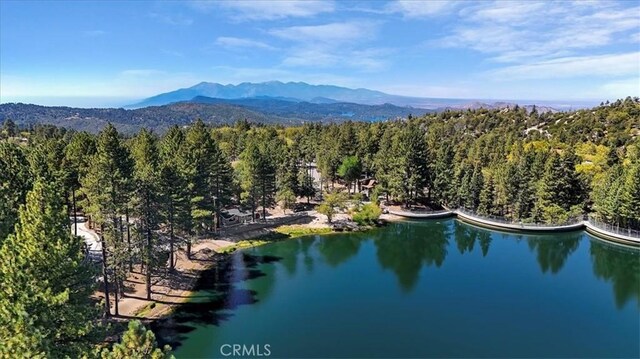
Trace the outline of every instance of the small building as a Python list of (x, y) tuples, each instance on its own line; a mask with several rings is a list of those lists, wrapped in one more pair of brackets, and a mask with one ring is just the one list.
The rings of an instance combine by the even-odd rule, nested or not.
[(369, 179), (360, 180), (360, 192), (366, 195), (366, 197), (370, 198), (373, 188), (377, 185), (377, 181), (373, 178), (369, 178)]
[(247, 223), (252, 221), (252, 217), (251, 213), (242, 211), (236, 208), (232, 208), (234, 209), (229, 209), (221, 212), (223, 219), (223, 225), (226, 226), (234, 225), (238, 224)]

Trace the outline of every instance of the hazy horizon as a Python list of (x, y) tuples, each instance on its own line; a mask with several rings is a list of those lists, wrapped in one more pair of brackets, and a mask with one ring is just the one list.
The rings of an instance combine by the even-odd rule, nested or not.
[(631, 1), (548, 2), (528, 1), (386, 1), (382, 2), (348, 1), (264, 1), (108, 2), (29, 2), (8, 0), (0, 2), (0, 102), (27, 102), (37, 100), (42, 104), (101, 107), (118, 105), (204, 82), (229, 83), (279, 81), (294, 81), (378, 90), (389, 94), (429, 98), (488, 99), (516, 101), (598, 102), (640, 95), (640, 5)]
[[(18, 97), (14, 98), (13, 97), (0, 97), (0, 104), (13, 103), (21, 103), (45, 106), (58, 106), (82, 108), (123, 108), (147, 98), (148, 97), (104, 97), (82, 96)], [(564, 99), (550, 100), (528, 99), (482, 98), (428, 97), (420, 97), (429, 100), (449, 100), (456, 104), (466, 104), (474, 102), (492, 103), (501, 102), (518, 103), (516, 104), (527, 105), (533, 104), (540, 105), (555, 106), (562, 110), (569, 108), (581, 108), (594, 106), (602, 102), (617, 100), (615, 98), (599, 100), (597, 99)], [(333, 85), (331, 84), (312, 84), (315, 85)], [(239, 83), (224, 85), (238, 85)], [(388, 93), (392, 96), (398, 94)]]

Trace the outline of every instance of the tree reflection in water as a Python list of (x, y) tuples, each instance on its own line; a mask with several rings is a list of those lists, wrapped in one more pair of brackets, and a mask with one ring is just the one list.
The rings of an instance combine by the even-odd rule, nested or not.
[(360, 248), (362, 241), (365, 237), (359, 233), (355, 233), (349, 234), (335, 236), (321, 237), (317, 245), (317, 249), (327, 263), (332, 267), (336, 267), (357, 254)]
[(617, 307), (621, 308), (630, 300), (635, 299), (637, 305), (640, 307), (640, 252), (636, 250), (629, 250), (595, 240), (590, 241), (590, 253), (593, 265), (594, 274), (599, 278), (612, 283), (615, 300)]
[(551, 235), (541, 236), (531, 236), (527, 238), (529, 248), (537, 253), (537, 260), (543, 273), (550, 271), (553, 275), (557, 273), (561, 270), (570, 254), (576, 251), (578, 247), (582, 232), (577, 233), (567, 234), (559, 238), (553, 237)]
[[(377, 252), (378, 261), (383, 268), (392, 270), (397, 277), (402, 289), (407, 292), (411, 291), (415, 286), (423, 264), (440, 267), (443, 263), (447, 254), (448, 238), (450, 229), (448, 225), (435, 224), (430, 225), (411, 223), (399, 223), (393, 225), (392, 230), (377, 232), (373, 237)], [(425, 226), (428, 226), (428, 231), (425, 231)]]

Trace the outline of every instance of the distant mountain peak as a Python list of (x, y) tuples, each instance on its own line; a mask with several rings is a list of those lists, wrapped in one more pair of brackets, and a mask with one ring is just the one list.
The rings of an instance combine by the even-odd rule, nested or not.
[(127, 106), (127, 108), (138, 108), (150, 106), (156, 106), (190, 100), (197, 96), (201, 96), (224, 99), (237, 99), (263, 96), (275, 98), (284, 98), (310, 102), (316, 99), (328, 99), (338, 102), (346, 102), (373, 105), (391, 103), (401, 106), (405, 106), (416, 98), (391, 95), (378, 91), (362, 88), (354, 89), (331, 85), (315, 85), (304, 82), (283, 82), (274, 80), (260, 83), (243, 82), (236, 85), (232, 84), (224, 85), (212, 82), (201, 82), (193, 86), (153, 96), (133, 105)]

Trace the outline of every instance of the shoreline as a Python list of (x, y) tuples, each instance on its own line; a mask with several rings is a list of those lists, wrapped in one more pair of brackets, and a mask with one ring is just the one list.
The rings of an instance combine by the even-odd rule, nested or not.
[(394, 216), (402, 218), (404, 220), (410, 220), (448, 218), (453, 218), (462, 222), (493, 230), (499, 230), (513, 232), (536, 233), (554, 233), (572, 231), (583, 230), (599, 240), (616, 245), (638, 249), (640, 248), (640, 238), (636, 238), (608, 231), (598, 227), (587, 220), (581, 220), (571, 224), (561, 225), (535, 225), (524, 223), (504, 223), (481, 217), (459, 210), (450, 210), (440, 213), (435, 213), (432, 215), (418, 214), (414, 214), (410, 212), (392, 211)]
[[(134, 269), (125, 280), (125, 287), (129, 289), (119, 301), (119, 316), (112, 316), (115, 320), (135, 318), (147, 322), (170, 318), (175, 309), (186, 302), (196, 293), (194, 289), (202, 273), (212, 269), (233, 252), (262, 245), (309, 235), (343, 233), (350, 233), (345, 231), (336, 231), (315, 210), (303, 215), (284, 215), (272, 217), (265, 223), (261, 222), (245, 225), (241, 225), (220, 231), (217, 237), (196, 240), (192, 245), (191, 258), (187, 258), (184, 248), (178, 248), (175, 253), (176, 259), (175, 272), (169, 273), (165, 268), (162, 273), (154, 275), (151, 300), (146, 299), (144, 275), (137, 264)], [(384, 213), (379, 218), (385, 222), (404, 222), (411, 219), (396, 213)], [(486, 224), (468, 221), (485, 228), (502, 230), (501, 225), (494, 228)], [(457, 211), (452, 211), (452, 217), (463, 222), (468, 222), (458, 216)], [(344, 220), (349, 217), (344, 213), (336, 217), (336, 221)], [(364, 232), (376, 227), (367, 226), (353, 232)], [(605, 242), (629, 247), (629, 243), (625, 245), (608, 239)], [(95, 293), (96, 298), (104, 298), (104, 293), (100, 290)], [(113, 294), (111, 294), (111, 311), (114, 312)], [(595, 237), (602, 240), (597, 234), (591, 234)]]
[[(222, 229), (215, 237), (198, 239), (192, 243), (191, 258), (187, 258), (184, 246), (179, 246), (175, 252), (176, 263), (174, 272), (169, 272), (167, 268), (163, 268), (152, 276), (152, 292), (150, 301), (146, 297), (144, 275), (139, 264), (133, 266), (134, 271), (129, 273), (124, 283), (124, 295), (118, 300), (119, 314), (114, 316), (114, 304), (113, 293), (110, 294), (110, 300), (112, 317), (115, 321), (137, 319), (147, 323), (170, 318), (175, 310), (190, 299), (196, 292), (195, 288), (199, 279), (203, 273), (214, 268), (228, 256), (235, 251), (308, 235), (321, 234), (344, 233), (333, 229), (319, 213), (311, 211), (303, 215), (281, 215), (268, 217), (267, 222), (259, 222)], [(401, 217), (382, 215), (381, 219), (388, 221), (401, 221)], [(99, 299), (104, 299), (104, 292), (100, 289), (93, 295)], [(346, 220), (349, 215), (339, 214), (334, 221)], [(363, 232), (375, 227), (364, 227)]]

